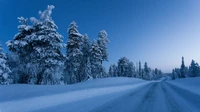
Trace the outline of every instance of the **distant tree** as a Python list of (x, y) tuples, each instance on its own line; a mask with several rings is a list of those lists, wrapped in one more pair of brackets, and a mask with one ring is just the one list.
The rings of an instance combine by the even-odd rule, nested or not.
[(200, 73), (200, 69), (198, 63), (196, 63), (194, 62), (196, 61), (192, 60), (190, 65), (189, 68), (189, 72), (188, 76), (191, 77), (195, 77), (199, 75)]
[(150, 80), (151, 75), (150, 77), (150, 75), (151, 69), (148, 67), (147, 62), (145, 62), (144, 67), (144, 72), (143, 79), (148, 80)]
[(135, 67), (133, 63), (134, 62), (128, 61), (130, 60), (125, 57), (123, 57), (119, 59), (118, 62), (117, 72), (118, 70), (117, 74), (118, 72), (118, 76), (129, 77), (136, 77), (136, 72)]
[(81, 50), (81, 46), (83, 43), (82, 39), (83, 37), (79, 32), (77, 29), (78, 27), (74, 21), (70, 24), (68, 31), (68, 35), (67, 50), (67, 54), (66, 52), (68, 59), (68, 60), (66, 64), (68, 64), (65, 66), (70, 67), (66, 69), (68, 69), (69, 80), (68, 78), (68, 83), (72, 84), (74, 83), (81, 82), (81, 77), (79, 73), (79, 70), (80, 68), (83, 54)]
[(127, 73), (128, 77), (136, 77), (136, 73), (134, 64), (132, 63), (134, 62), (130, 62), (128, 63), (128, 67), (127, 70), (128, 68), (126, 75)]
[(186, 68), (184, 62), (184, 57), (182, 57), (182, 62), (180, 70), (181, 75), (180, 73), (180, 78), (185, 78), (186, 74)]
[(141, 62), (139, 60), (139, 76), (137, 77), (142, 78), (142, 73)]
[(7, 64), (6, 58), (7, 58), (5, 54), (3, 53), (3, 49), (1, 43), (0, 45), (0, 84), (7, 84), (12, 83), (12, 80), (10, 79), (12, 79), (10, 75), (11, 71)]
[(116, 77), (117, 75), (117, 66), (115, 64), (111, 64), (109, 68), (109, 76), (112, 77)]
[(172, 71), (172, 77), (171, 75), (173, 81), (174, 80), (176, 79), (176, 73), (174, 68)]
[(181, 73), (179, 68), (175, 68), (175, 71), (176, 75), (174, 75), (178, 78), (181, 78)]
[(129, 75), (127, 73), (129, 60), (125, 57), (123, 57), (119, 59), (118, 62), (118, 76), (121, 76), (126, 77)]
[(114, 76), (114, 68), (112, 63), (109, 68), (109, 76), (112, 77)]

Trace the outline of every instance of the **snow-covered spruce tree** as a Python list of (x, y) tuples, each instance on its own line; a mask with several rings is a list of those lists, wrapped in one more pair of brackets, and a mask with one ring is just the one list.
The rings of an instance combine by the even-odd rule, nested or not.
[(47, 8), (44, 12), (39, 11), (40, 19), (33, 18), (32, 16), (31, 21), (33, 24), (33, 26), (28, 26), (27, 23), (27, 19), (21, 18), (19, 18), (22, 25), (19, 26), (19, 33), (15, 36), (13, 41), (8, 41), (7, 44), (10, 50), (18, 55), (20, 59), (20, 63), (24, 65), (24, 80), (22, 83), (46, 84), (62, 84), (63, 82), (63, 76), (62, 72), (57, 72), (62, 70), (64, 57), (60, 50), (63, 47), (62, 40), (63, 37), (56, 31), (58, 28), (54, 22), (51, 17), (52, 11), (53, 8), (54, 10), (54, 6), (51, 5), (47, 7)]
[(175, 72), (178, 79), (179, 77), (180, 79), (181, 73), (179, 68), (175, 68)]
[(186, 74), (186, 68), (184, 62), (184, 57), (182, 57), (182, 62), (180, 70), (181, 75), (180, 73), (180, 78), (185, 78)]
[[(21, 23), (22, 24), (18, 26), (18, 30), (19, 32), (14, 36), (14, 40), (11, 40), (6, 43), (10, 51), (11, 51), (17, 55), (18, 55), (19, 59), (19, 63), (20, 62), (18, 66), (19, 67), (23, 68), (27, 70), (29, 68), (25, 68), (27, 63), (29, 63), (31, 60), (32, 59), (30, 55), (29, 55), (33, 49), (32, 48), (28, 42), (28, 41), (32, 35), (32, 34), (34, 31), (33, 27), (28, 25), (28, 20), (27, 18), (19, 17), (18, 16), (19, 23)], [(21, 71), (20, 74), (19, 75), (19, 83), (28, 83), (29, 77), (30, 79), (30, 74), (26, 73), (20, 69), (16, 69), (19, 71), (17, 72), (18, 74), (20, 70)]]
[(42, 12), (43, 11), (39, 11), (40, 19), (41, 20), (32, 19), (34, 26), (33, 24), (35, 31), (36, 35), (33, 35), (31, 39), (31, 43), (34, 45), (33, 48), (36, 55), (36, 59), (39, 64), (42, 68), (42, 70), (40, 74), (38, 74), (41, 79), (39, 77), (37, 83), (40, 84), (63, 84), (63, 74), (64, 56), (61, 52), (61, 49), (65, 46), (62, 44), (63, 40), (62, 41), (63, 36), (58, 33), (57, 30), (58, 28), (52, 19), (51, 15), (54, 8), (54, 6), (53, 5), (49, 5), (46, 10)]
[(12, 81), (10, 75), (9, 75), (11, 71), (7, 64), (6, 60), (6, 56), (3, 52), (3, 49), (1, 43), (0, 45), (0, 84), (7, 84), (12, 83)]
[(88, 66), (91, 66), (90, 61), (90, 49), (91, 45), (90, 47), (90, 42), (88, 38), (87, 34), (86, 34), (84, 35), (82, 41), (83, 39), (82, 43), (81, 48), (82, 55), (83, 54), (81, 58), (82, 58), (81, 61), (79, 72), (80, 76), (80, 80), (82, 81), (86, 79), (88, 77), (92, 77), (87, 75), (92, 75), (87, 73), (89, 72), (87, 71), (92, 71), (87, 69), (89, 69)]
[(147, 62), (145, 62), (144, 67), (144, 72), (143, 79), (146, 80), (150, 80), (151, 76), (150, 72), (151, 74), (151, 69), (148, 67)]
[(128, 68), (126, 69), (128, 69), (126, 74), (127, 74), (128, 77), (136, 77), (136, 72), (135, 67), (133, 63), (134, 62), (129, 62), (128, 64)]
[(125, 57), (123, 57), (119, 59), (118, 62), (118, 76), (128, 77), (126, 76), (128, 76), (127, 72), (128, 74), (128, 68), (129, 60)]
[(99, 78), (104, 78), (109, 77), (109, 75), (106, 71), (105, 67), (101, 66), (100, 72), (101, 74)]
[(85, 76), (86, 76), (84, 80), (89, 80), (93, 79), (91, 72), (91, 67), (90, 58), (86, 58), (88, 59), (87, 62), (86, 66), (84, 70), (85, 70)]
[(107, 37), (108, 35), (106, 31), (104, 30), (103, 30), (99, 32), (98, 37), (98, 38), (97, 42), (101, 50), (102, 54), (102, 61), (108, 61), (108, 54), (107, 49), (107, 45), (109, 41)]
[(113, 63), (113, 68), (114, 72), (113, 75), (114, 77), (118, 77), (117, 71), (118, 72), (117, 68), (119, 68), (114, 64)]
[(70, 24), (68, 31), (68, 35), (67, 48), (67, 55), (69, 62), (68, 60), (67, 66), (70, 68), (67, 68), (68, 70), (69, 79), (68, 77), (68, 83), (72, 84), (74, 83), (81, 82), (81, 77), (79, 73), (79, 71), (82, 59), (83, 54), (81, 50), (81, 47), (83, 39), (82, 39), (83, 37), (79, 32), (77, 29), (78, 27), (74, 21)]
[(102, 77), (102, 73), (100, 72), (102, 68), (102, 64), (101, 63), (103, 59), (102, 58), (102, 52), (96, 40), (94, 40), (91, 45), (90, 54), (91, 69), (92, 76), (93, 78), (97, 78)]
[(172, 71), (171, 77), (173, 81), (174, 80), (176, 79), (176, 73), (174, 68)]
[(17, 54), (13, 53), (12, 53), (8, 55), (7, 56), (7, 63), (12, 72), (10, 73), (13, 79), (13, 83), (19, 83), (21, 78), (19, 77), (22, 75), (19, 75), (23, 73), (21, 72), (24, 68), (20, 62), (19, 57)]
[(162, 71), (156, 68), (154, 68), (156, 69), (151, 71), (153, 71), (152, 74), (153, 80), (157, 80), (162, 77)]
[(115, 73), (116, 65), (115, 64), (111, 64), (109, 68), (109, 77), (115, 77)]
[(200, 73), (200, 69), (198, 63), (194, 63), (196, 62), (193, 60), (192, 60), (190, 65), (189, 70), (188, 76), (191, 77), (195, 77), (199, 75)]
[(139, 71), (138, 76), (139, 74), (138, 78), (142, 78), (142, 71), (141, 62), (139, 60), (139, 69), (138, 73)]
[(118, 76), (117, 73), (117, 66), (115, 64), (111, 64), (109, 68), (109, 73), (108, 71), (109, 77), (117, 77)]

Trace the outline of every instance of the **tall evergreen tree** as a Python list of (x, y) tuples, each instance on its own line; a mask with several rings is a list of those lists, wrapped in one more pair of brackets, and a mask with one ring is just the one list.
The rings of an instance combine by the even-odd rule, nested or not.
[(139, 60), (139, 76), (137, 77), (142, 78), (142, 73), (141, 62)]
[(196, 62), (193, 60), (192, 60), (189, 68), (189, 72), (188, 76), (191, 77), (195, 77), (199, 75), (200, 73), (200, 69), (198, 63), (194, 63)]
[(115, 64), (111, 64), (109, 68), (109, 76), (112, 77), (116, 77), (117, 75), (117, 66)]
[(174, 68), (172, 71), (172, 80), (175, 80), (176, 78), (176, 73)]
[(24, 66), (23, 77), (22, 83), (26, 83), (47, 84), (59, 84), (63, 83), (63, 77), (61, 68), (63, 67), (63, 63), (64, 57), (60, 50), (63, 46), (61, 43), (63, 38), (56, 30), (58, 29), (51, 17), (52, 12), (52, 8), (53, 10), (55, 6), (49, 5), (46, 10), (42, 12), (42, 11), (39, 12), (40, 18), (41, 19), (37, 19), (33, 17), (31, 19), (32, 24), (33, 22), (33, 26), (31, 26), (27, 25), (27, 19), (22, 18), (19, 18), (19, 22), (23, 24), (18, 27), (19, 33), (15, 36), (13, 41), (8, 41), (7, 44), (10, 50), (18, 55), (20, 59), (20, 63)]
[(109, 68), (109, 76), (112, 77), (114, 76), (114, 71), (113, 64), (111, 64)]
[[(32, 35), (33, 31), (34, 33), (34, 28), (32, 26), (28, 25), (28, 20), (27, 18), (19, 17), (18, 18), (20, 24), (22, 24), (18, 26), (18, 30), (19, 32), (14, 36), (14, 40), (10, 40), (6, 43), (8, 47), (8, 49), (14, 53), (16, 53), (18, 56), (20, 61), (20, 65), (17, 66), (22, 66), (20, 67), (25, 69), (27, 70), (25, 71), (23, 69), (19, 75), (19, 83), (28, 83), (28, 81), (30, 78), (29, 74), (25, 72), (28, 70), (28, 68), (26, 68), (26, 64), (30, 62), (31, 59), (32, 61), (32, 57), (30, 56), (31, 52), (32, 51), (33, 51), (31, 46), (29, 45), (29, 41), (28, 41)], [(20, 69), (17, 70), (20, 71)]]
[(8, 54), (7, 57), (7, 63), (12, 72), (10, 73), (13, 79), (13, 83), (19, 83), (21, 79), (21, 74), (24, 68), (20, 62), (19, 57), (17, 54), (11, 53), (12, 54)]
[(102, 67), (102, 64), (101, 63), (103, 59), (102, 58), (102, 53), (101, 49), (98, 44), (96, 40), (95, 39), (92, 43), (90, 51), (91, 56), (90, 54), (91, 69), (91, 72), (93, 76), (91, 77), (96, 78), (103, 76), (102, 75), (101, 71)]
[(83, 41), (81, 47), (81, 51), (83, 55), (82, 56), (80, 67), (79, 72), (81, 80), (81, 81), (85, 80), (86, 77), (88, 77), (88, 66), (91, 66), (90, 61), (90, 49), (91, 45), (90, 47), (90, 42), (86, 33), (83, 37)]
[(180, 70), (181, 75), (180, 73), (180, 78), (185, 78), (186, 72), (186, 68), (184, 62), (184, 57), (182, 57), (182, 62)]
[(143, 79), (148, 80), (150, 80), (151, 75), (150, 77), (150, 75), (151, 69), (148, 67), (147, 62), (145, 62), (144, 67), (144, 74)]
[(118, 62), (118, 76), (121, 76), (126, 77), (129, 75), (127, 73), (129, 60), (125, 57), (123, 57), (119, 59)]
[(80, 65), (81, 65), (81, 61), (83, 54), (81, 51), (82, 40), (83, 36), (81, 35), (77, 29), (78, 27), (74, 21), (70, 24), (68, 31), (68, 35), (67, 50), (68, 63), (67, 63), (69, 68), (68, 73), (69, 77), (68, 82), (71, 84), (79, 82), (81, 82), (81, 77), (79, 73)]
[(105, 30), (101, 30), (103, 31), (100, 31), (98, 35), (98, 39), (97, 42), (101, 50), (102, 54), (102, 61), (108, 61), (108, 55), (107, 48), (107, 44), (109, 41), (107, 37), (108, 34), (107, 33)]
[(0, 45), (0, 84), (7, 84), (12, 83), (11, 77), (9, 73), (11, 72), (10, 68), (8, 67), (6, 59), (6, 55), (3, 53), (3, 49), (1, 43)]

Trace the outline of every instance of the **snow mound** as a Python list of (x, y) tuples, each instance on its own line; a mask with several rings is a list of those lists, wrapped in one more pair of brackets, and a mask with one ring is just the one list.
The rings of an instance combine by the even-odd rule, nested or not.
[(199, 87), (200, 83), (200, 77), (196, 77), (192, 78), (187, 78), (179, 79), (168, 81), (167, 82), (174, 85), (178, 87), (189, 91), (196, 94), (200, 95), (200, 85)]

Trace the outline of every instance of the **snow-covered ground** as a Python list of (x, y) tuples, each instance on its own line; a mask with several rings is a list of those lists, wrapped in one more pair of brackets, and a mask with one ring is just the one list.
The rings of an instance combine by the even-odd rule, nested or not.
[(167, 81), (163, 80), (159, 81), (144, 81), (139, 79), (129, 78), (111, 78), (97, 79), (84, 82), (78, 84), (70, 85), (56, 85), (52, 86), (30, 85), (8, 85), (0, 86), (0, 112), (162, 112), (200, 112), (200, 93), (199, 95), (200, 88), (199, 84), (200, 82), (200, 78), (191, 78), (179, 79), (171, 81)]
[(125, 94), (131, 90), (131, 91), (136, 90), (150, 83), (139, 79), (127, 78), (107, 78), (103, 79), (99, 79), (88, 81), (82, 83), (71, 85), (58, 85), (50, 86), (44, 85), (46, 86), (30, 85), (8, 85), (0, 86), (0, 112), (51, 112), (49, 111), (56, 112), (63, 112), (61, 111), (67, 112), (84, 111), (86, 112), (107, 102), (120, 96)]
[(200, 95), (200, 77), (196, 77), (192, 78), (187, 78), (179, 79), (168, 81), (167, 82), (174, 85), (178, 87), (189, 91), (193, 93), (198, 94)]

